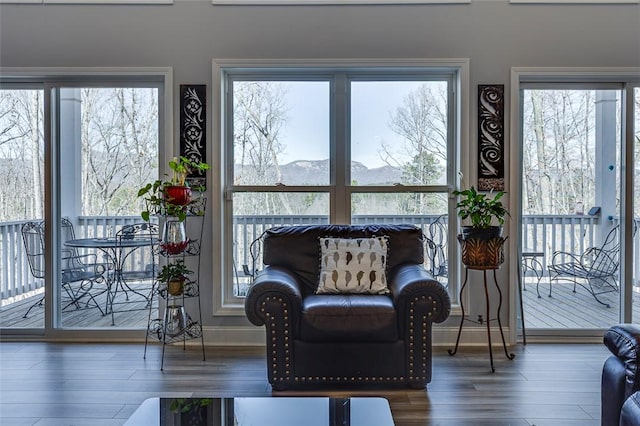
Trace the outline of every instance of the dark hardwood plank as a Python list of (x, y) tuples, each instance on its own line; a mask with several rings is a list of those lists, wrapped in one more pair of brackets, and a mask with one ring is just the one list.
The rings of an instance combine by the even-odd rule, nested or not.
[(236, 348), (206, 347), (207, 359), (204, 363), (198, 346), (172, 346), (167, 348), (164, 371), (159, 370), (162, 346), (154, 344), (149, 347), (146, 361), (142, 358), (143, 344), (98, 344), (23, 342), (3, 342), (0, 346), (0, 425), (86, 425), (109, 426), (121, 425), (145, 399), (153, 397), (228, 396), (382, 396), (389, 400), (396, 425), (485, 426), (592, 426), (599, 425), (600, 407), (600, 371), (609, 352), (601, 344), (532, 344), (512, 348), (517, 354), (516, 360), (508, 361), (498, 351), (495, 356), (496, 372), (491, 374), (486, 348), (463, 347), (455, 357), (448, 356), (444, 347), (434, 348), (433, 379), (427, 390), (393, 389), (344, 389), (272, 392), (267, 380), (263, 348)]

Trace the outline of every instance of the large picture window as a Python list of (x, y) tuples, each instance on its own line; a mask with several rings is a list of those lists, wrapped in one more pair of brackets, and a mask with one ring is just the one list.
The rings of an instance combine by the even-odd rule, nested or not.
[[(396, 67), (392, 69), (372, 67), (333, 67), (329, 68), (269, 67), (242, 68), (221, 66), (220, 75), (225, 96), (222, 108), (223, 134), (222, 146), (225, 160), (223, 217), (227, 217), (227, 238), (222, 253), (233, 253), (223, 259), (225, 271), (222, 306), (241, 304), (255, 271), (261, 268), (260, 257), (252, 256), (251, 245), (266, 229), (277, 226), (330, 223), (412, 223), (422, 228), (427, 236), (436, 221), (449, 230), (448, 219), (453, 208), (449, 194), (454, 186), (457, 174), (456, 147), (459, 142), (459, 67)], [(451, 272), (446, 267), (449, 251), (446, 235), (441, 241), (439, 261), (426, 254), (426, 266), (455, 294)]]

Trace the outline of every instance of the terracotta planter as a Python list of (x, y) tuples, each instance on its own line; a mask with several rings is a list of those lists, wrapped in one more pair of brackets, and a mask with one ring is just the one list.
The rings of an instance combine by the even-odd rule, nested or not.
[(167, 186), (164, 190), (165, 201), (174, 205), (184, 206), (188, 204), (191, 200), (191, 188), (184, 186)]
[(167, 285), (167, 290), (170, 295), (175, 296), (179, 296), (183, 294), (184, 290), (184, 286), (185, 280), (183, 279), (181, 280), (173, 280), (168, 282)]

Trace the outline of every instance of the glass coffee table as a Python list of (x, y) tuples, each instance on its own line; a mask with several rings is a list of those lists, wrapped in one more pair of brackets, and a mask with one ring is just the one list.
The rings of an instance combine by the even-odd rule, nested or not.
[(251, 425), (272, 426), (393, 426), (394, 424), (388, 401), (383, 398), (371, 397), (338, 398), (320, 397), (239, 397), (235, 398), (152, 398), (145, 400), (127, 421), (124, 426), (171, 426), (194, 425), (221, 426), (246, 426)]

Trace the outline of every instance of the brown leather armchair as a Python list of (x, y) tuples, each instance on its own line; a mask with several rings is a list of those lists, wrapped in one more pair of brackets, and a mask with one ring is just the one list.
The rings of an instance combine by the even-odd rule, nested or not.
[[(258, 273), (245, 299), (245, 310), (248, 318), (254, 325), (266, 325), (266, 339), (268, 379), (274, 390), (330, 384), (368, 384), (397, 385), (423, 388), (430, 382), (432, 366), (431, 337), (432, 324), (444, 321), (450, 314), (450, 298), (445, 288), (423, 268), (424, 250), (422, 230), (411, 225), (316, 225), (272, 228), (263, 235), (262, 248), (264, 269)], [(351, 294), (315, 294), (319, 282), (321, 237), (362, 238), (374, 236), (388, 236), (387, 271), (389, 295)]]

